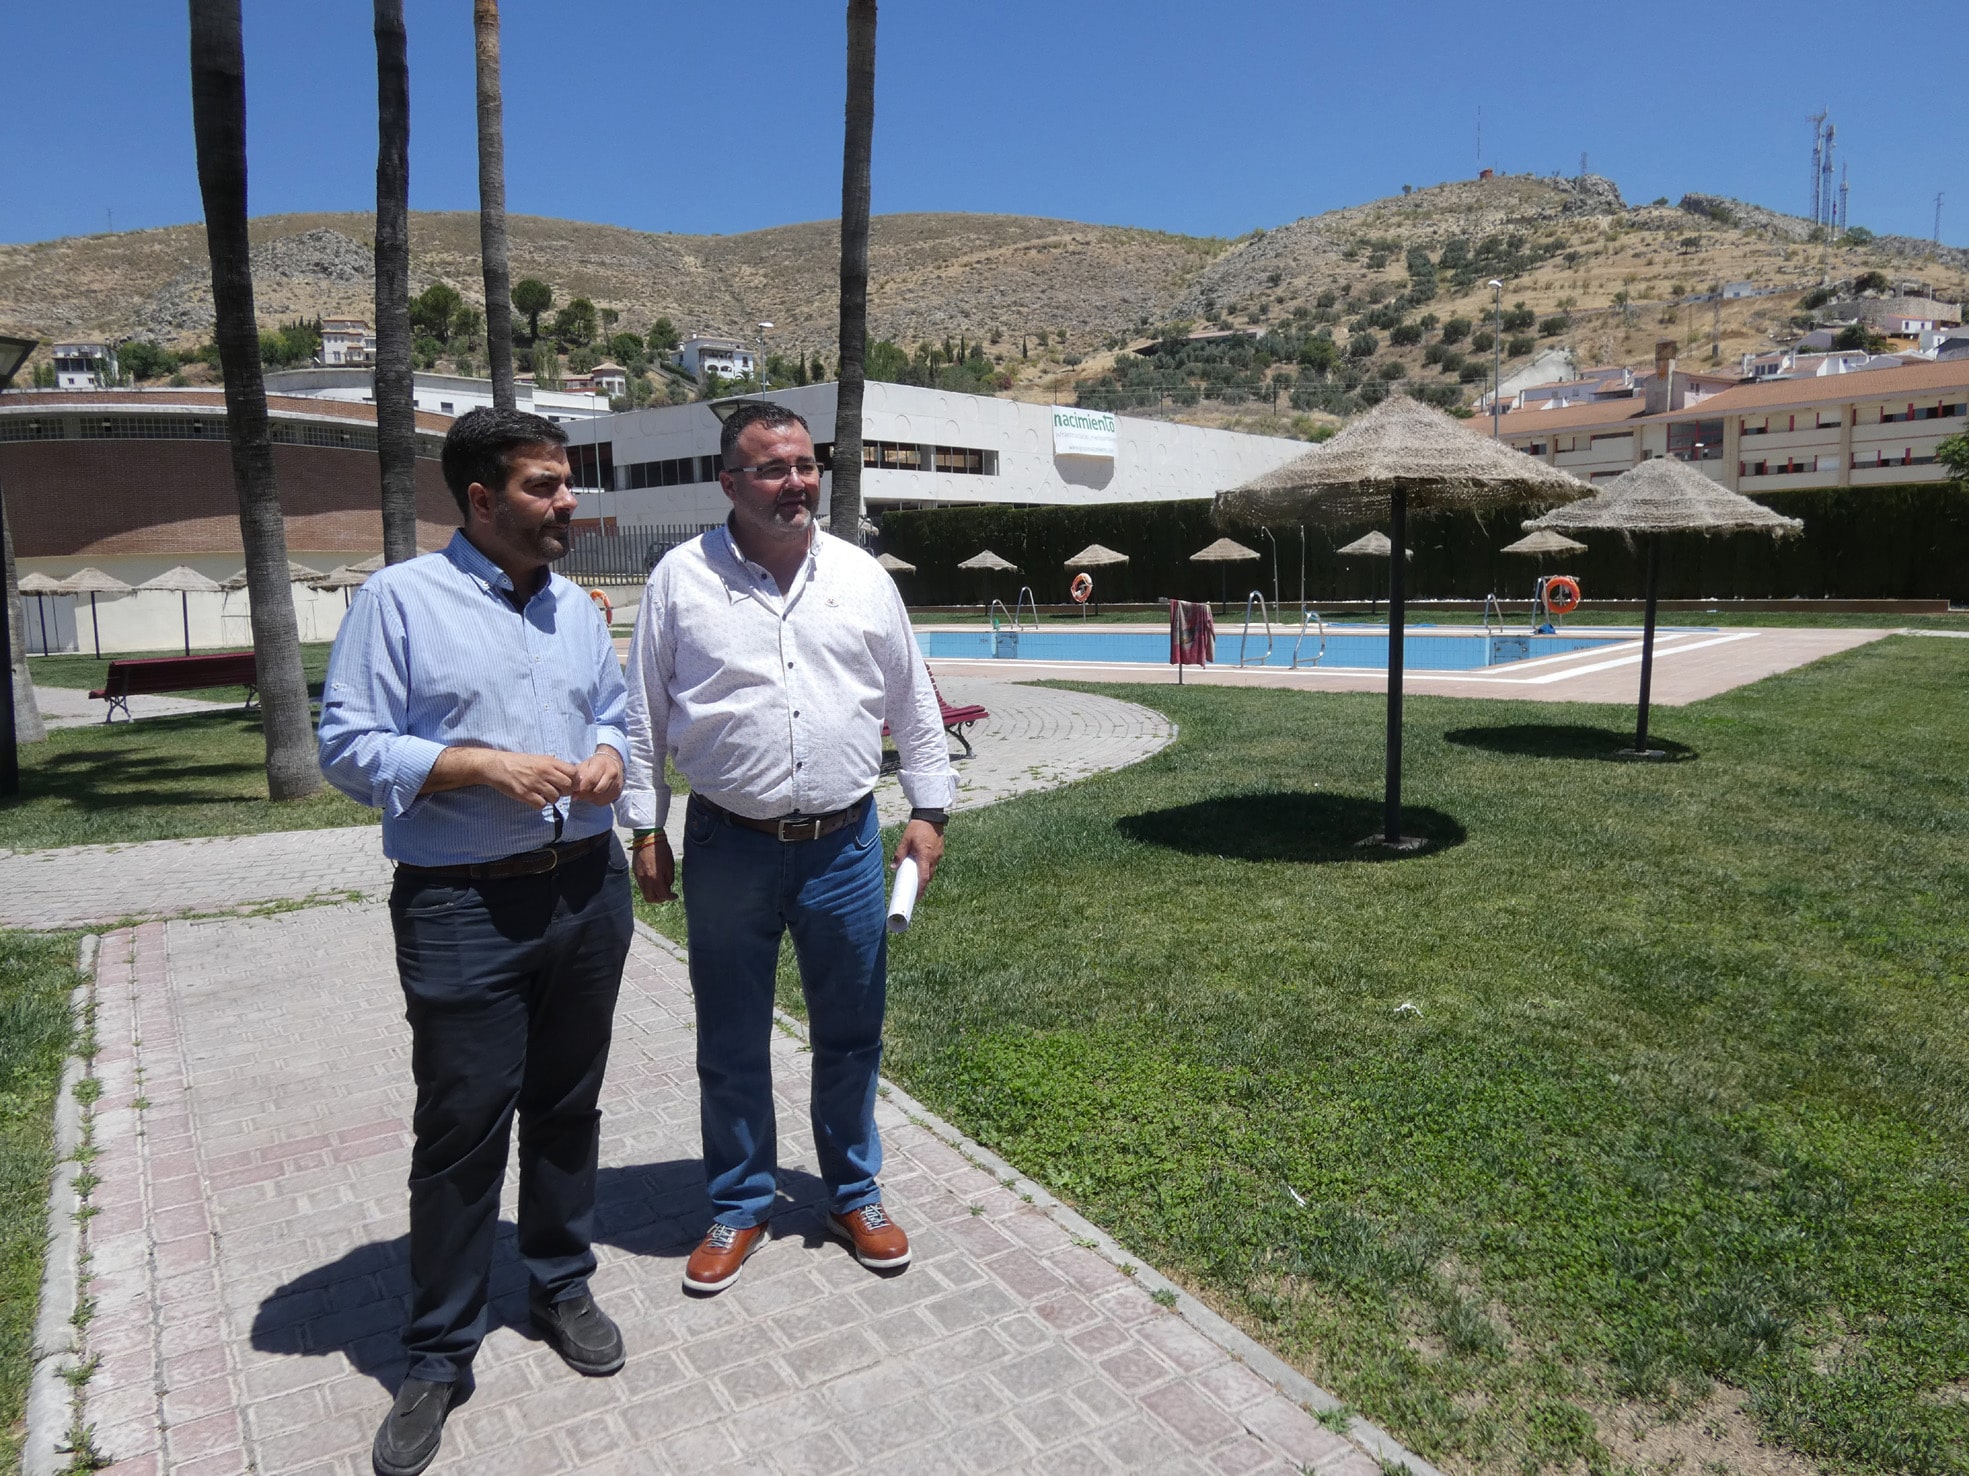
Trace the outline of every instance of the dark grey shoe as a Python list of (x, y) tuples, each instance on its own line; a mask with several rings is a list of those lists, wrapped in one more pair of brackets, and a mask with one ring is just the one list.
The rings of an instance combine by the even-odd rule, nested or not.
[(574, 1371), (591, 1377), (615, 1374), (625, 1364), (625, 1346), (618, 1326), (597, 1306), (590, 1292), (585, 1292), (547, 1307), (535, 1301), (529, 1308), (534, 1328)]
[(372, 1447), (372, 1462), (377, 1476), (417, 1476), (429, 1466), (439, 1451), (444, 1425), (449, 1411), (471, 1394), (471, 1382), (468, 1374), (455, 1383), (441, 1383), (408, 1378), (399, 1390), (392, 1408), (379, 1428)]

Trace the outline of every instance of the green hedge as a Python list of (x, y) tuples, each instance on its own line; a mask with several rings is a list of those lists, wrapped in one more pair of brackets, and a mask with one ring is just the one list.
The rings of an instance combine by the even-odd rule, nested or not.
[[(899, 581), (911, 604), (978, 604), (992, 595), (1010, 602), (1020, 585), (1030, 585), (1041, 604), (1065, 601), (1072, 572), (1063, 561), (1093, 542), (1130, 555), (1129, 565), (1092, 570), (1100, 598), (1125, 602), (1172, 596), (1194, 599), (1272, 589), (1272, 545), (1256, 528), (1232, 529), (1231, 536), (1261, 552), (1261, 560), (1222, 566), (1189, 562), (1189, 556), (1223, 535), (1211, 522), (1209, 500), (1035, 508), (975, 507), (889, 512), (880, 517), (882, 549), (918, 566)], [(1945, 598), (1969, 604), (1969, 493), (1946, 484), (1914, 487), (1820, 489), (1767, 494), (1756, 499), (1806, 524), (1798, 537), (1664, 535), (1660, 592), (1664, 598)], [(1410, 518), (1411, 592), (1421, 598), (1523, 597), (1541, 566), (1538, 560), (1497, 552), (1519, 537), (1528, 509), (1505, 509), (1486, 514)], [(1368, 529), (1309, 526), (1304, 529), (1306, 590), (1314, 602), (1364, 600), (1382, 591), (1387, 573), (1381, 560), (1339, 557), (1334, 551)], [(1543, 570), (1578, 576), (1588, 598), (1639, 598), (1643, 592), (1643, 560), (1619, 535), (1597, 535), (1583, 556), (1544, 560)], [(1286, 598), (1297, 602), (1302, 531), (1295, 525), (1276, 528), (1279, 587)], [(1020, 574), (983, 574), (954, 567), (985, 547), (1022, 566)]]

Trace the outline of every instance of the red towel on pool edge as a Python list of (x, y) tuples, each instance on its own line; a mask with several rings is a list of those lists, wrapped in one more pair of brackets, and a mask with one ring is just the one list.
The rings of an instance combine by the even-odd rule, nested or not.
[(1170, 604), (1170, 663), (1177, 665), (1207, 665), (1214, 657), (1214, 621), (1208, 602), (1190, 602), (1171, 599)]

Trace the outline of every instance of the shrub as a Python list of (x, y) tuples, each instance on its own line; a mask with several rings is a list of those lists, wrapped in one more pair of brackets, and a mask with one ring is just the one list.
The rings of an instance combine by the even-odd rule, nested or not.
[(1885, 274), (1877, 270), (1871, 270), (1860, 274), (1855, 278), (1853, 289), (1856, 294), (1862, 294), (1870, 292), (1885, 293), (1889, 290), (1890, 284)]
[(1459, 372), (1458, 378), (1464, 383), (1475, 383), (1487, 379), (1489, 371), (1487, 366), (1479, 362), (1467, 362)]
[(1472, 349), (1479, 353), (1488, 353), (1496, 342), (1496, 337), (1492, 330), (1488, 328), (1473, 331), (1470, 341)]
[(1463, 354), (1453, 349), (1441, 348), (1438, 362), (1444, 373), (1458, 373), (1470, 360)]
[(1815, 310), (1822, 307), (1832, 299), (1833, 294), (1831, 288), (1822, 286), (1807, 293), (1800, 301), (1799, 305), (1802, 309)]
[(1360, 332), (1350, 337), (1346, 349), (1347, 356), (1351, 359), (1364, 359), (1372, 356), (1379, 349), (1379, 343), (1374, 334), (1367, 332)]
[(1471, 319), (1459, 316), (1450, 318), (1442, 325), (1441, 342), (1445, 344), (1455, 344), (1466, 338), (1472, 330)]
[(1562, 334), (1570, 325), (1570, 318), (1565, 315), (1553, 315), (1539, 321), (1538, 330), (1541, 336), (1550, 337)]
[(1390, 331), (1389, 340), (1391, 345), (1401, 347), (1414, 346), (1421, 342), (1424, 330), (1419, 323), (1404, 323), (1395, 326)]
[(1512, 357), (1520, 357), (1531, 354), (1536, 349), (1536, 341), (1533, 336), (1521, 335), (1510, 339), (1506, 346), (1506, 353)]
[(1501, 328), (1508, 332), (1518, 332), (1532, 328), (1536, 320), (1536, 315), (1521, 302), (1501, 314)]
[(1440, 343), (1432, 343), (1425, 347), (1422, 354), (1424, 364), (1440, 364), (1447, 355), (1453, 352)]
[(1376, 373), (1380, 379), (1391, 382), (1406, 377), (1406, 371), (1403, 365), (1398, 361), (1392, 359), (1382, 362), (1378, 367)]

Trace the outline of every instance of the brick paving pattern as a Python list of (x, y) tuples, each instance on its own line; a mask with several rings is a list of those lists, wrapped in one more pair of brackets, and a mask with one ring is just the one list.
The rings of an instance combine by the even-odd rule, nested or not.
[[(252, 904), (385, 896), (391, 875), (374, 826), (0, 853), (0, 927), (53, 928), (112, 925), (126, 920), (216, 912)], [(951, 701), (985, 705), (992, 717), (970, 730), (977, 756), (958, 760), (959, 809), (973, 808), (1026, 791), (1057, 785), (1144, 759), (1172, 740), (1175, 727), (1159, 713), (1111, 698), (959, 677), (942, 682)], [(893, 778), (878, 786), (878, 805), (886, 824), (906, 815), (908, 806)]]
[[(1312, 1418), (1298, 1402), (1085, 1243), (1058, 1214), (1028, 1202), (892, 1097), (882, 1103), (886, 1198), (914, 1237), (916, 1262), (901, 1276), (874, 1276), (820, 1231), (806, 1103), (808, 1057), (791, 1029), (774, 1040), (784, 1168), (774, 1234), (735, 1287), (713, 1299), (688, 1299), (679, 1286), (682, 1260), (710, 1217), (699, 1161), (691, 1017), (685, 970), (671, 948), (646, 935), (629, 957), (604, 1103), (596, 1295), (623, 1326), (631, 1360), (613, 1379), (580, 1379), (526, 1331), (524, 1278), (505, 1222), (494, 1274), (494, 1329), (477, 1363), (477, 1394), (453, 1415), (435, 1472), (850, 1471), (1285, 1472), (1375, 1476), (1380, 1462)], [(102, 1181), (88, 1230), (96, 1311), (86, 1341), (103, 1362), (85, 1388), (84, 1413), (116, 1476), (365, 1473), (370, 1439), (399, 1377), (410, 1068), (386, 910), (363, 902), (268, 916), (145, 924), (104, 938), (96, 987), (103, 1093), (93, 1112)]]

